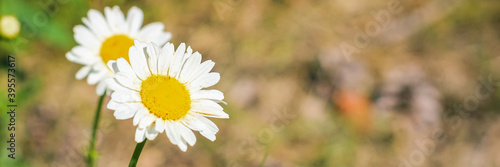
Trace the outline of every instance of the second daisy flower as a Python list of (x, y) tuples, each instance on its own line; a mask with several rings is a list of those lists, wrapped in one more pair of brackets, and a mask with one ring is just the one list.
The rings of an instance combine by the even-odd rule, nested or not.
[(106, 63), (111, 60), (116, 60), (121, 57), (129, 61), (128, 53), (128, 49), (134, 44), (134, 40), (139, 40), (145, 42), (152, 42), (161, 46), (170, 40), (172, 36), (170, 32), (164, 32), (164, 25), (159, 22), (151, 23), (141, 28), (143, 21), (143, 13), (138, 7), (132, 7), (128, 12), (126, 17), (117, 5), (112, 8), (106, 7), (104, 11), (105, 16), (98, 11), (93, 9), (89, 10), (87, 18), (81, 19), (85, 25), (78, 25), (74, 27), (74, 38), (79, 45), (66, 54), (67, 59), (72, 62), (84, 65), (76, 74), (76, 79), (82, 79), (86, 77), (88, 84), (92, 85), (97, 84), (96, 92), (100, 95), (103, 94), (106, 88), (105, 79), (113, 75), (112, 71), (106, 67)]

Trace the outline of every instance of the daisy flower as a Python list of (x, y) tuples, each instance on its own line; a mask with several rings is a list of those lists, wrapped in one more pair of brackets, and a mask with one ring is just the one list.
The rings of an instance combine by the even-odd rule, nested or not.
[(88, 84), (92, 85), (97, 84), (96, 93), (102, 95), (106, 89), (105, 79), (111, 77), (114, 73), (105, 65), (108, 61), (123, 58), (129, 62), (128, 49), (134, 44), (134, 40), (139, 40), (145, 42), (152, 42), (161, 46), (171, 39), (171, 33), (164, 31), (164, 25), (159, 22), (151, 23), (141, 28), (143, 21), (143, 13), (138, 7), (132, 7), (128, 12), (126, 18), (118, 6), (112, 8), (106, 7), (104, 11), (104, 15), (98, 11), (93, 9), (89, 10), (88, 17), (82, 19), (84, 25), (78, 25), (74, 27), (74, 38), (79, 45), (74, 47), (71, 51), (66, 54), (67, 59), (72, 62), (84, 65), (76, 74), (76, 78), (80, 80), (86, 77)]
[(218, 90), (201, 90), (216, 85), (220, 79), (219, 73), (210, 72), (215, 64), (211, 59), (201, 63), (202, 55), (188, 47), (183, 43), (175, 50), (174, 45), (170, 43), (165, 44), (161, 49), (153, 43), (143, 43), (136, 40), (134, 45), (129, 50), (129, 61), (123, 58), (108, 62), (108, 67), (115, 73), (114, 77), (106, 80), (112, 90), (111, 99), (107, 106), (110, 110), (115, 110), (114, 115), (118, 120), (133, 118), (133, 125), (137, 127), (134, 141), (140, 143), (147, 139), (152, 140), (160, 133), (165, 132), (171, 143), (178, 146), (182, 151), (186, 151), (188, 144), (192, 146), (197, 142), (193, 131), (199, 131), (201, 135), (212, 141), (216, 139), (215, 135), (219, 129), (213, 122), (205, 117), (218, 118), (230, 118), (219, 104), (224, 98), (223, 93)]

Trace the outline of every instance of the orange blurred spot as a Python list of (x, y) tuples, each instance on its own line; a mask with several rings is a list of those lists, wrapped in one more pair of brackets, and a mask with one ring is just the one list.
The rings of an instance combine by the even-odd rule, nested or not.
[(355, 91), (349, 90), (340, 90), (334, 94), (332, 98), (333, 102), (337, 105), (340, 110), (341, 114), (345, 116), (352, 125), (358, 130), (364, 132), (369, 132), (371, 125), (371, 116), (370, 103), (367, 97)]

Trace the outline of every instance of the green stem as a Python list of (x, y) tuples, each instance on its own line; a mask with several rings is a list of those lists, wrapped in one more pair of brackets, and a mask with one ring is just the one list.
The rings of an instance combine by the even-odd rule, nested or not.
[(94, 149), (95, 147), (95, 142), (96, 134), (98, 127), (99, 120), (100, 118), (100, 114), (103, 102), (106, 95), (106, 92), (104, 92), (104, 94), (100, 96), (98, 103), (98, 104), (95, 115), (93, 124), (91, 137), (89, 151), (88, 150), (87, 164), (89, 167), (93, 167), (94, 165), (94, 158), (96, 157), (96, 153)]
[(143, 142), (137, 144), (135, 148), (134, 152), (129, 164), (129, 167), (136, 167), (136, 165), (138, 161), (140, 155), (145, 144), (147, 140), (146, 138)]
[(262, 160), (260, 165), (259, 166), (259, 167), (263, 167), (266, 161), (269, 154), (269, 147), (266, 151), (264, 156)]

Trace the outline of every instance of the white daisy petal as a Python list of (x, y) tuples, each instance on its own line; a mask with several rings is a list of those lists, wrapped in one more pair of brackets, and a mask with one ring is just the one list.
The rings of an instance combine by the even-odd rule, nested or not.
[(154, 140), (157, 136), (159, 132), (155, 130), (155, 125), (152, 125), (146, 128), (146, 137), (150, 140)]
[(129, 76), (131, 75), (126, 75), (125, 73), (119, 72), (115, 74), (114, 78), (122, 85), (128, 88), (139, 91), (142, 84), (135, 79), (130, 79)]
[(107, 105), (107, 108), (113, 110), (115, 110), (124, 104), (119, 104), (121, 103), (114, 101), (113, 99), (109, 101)]
[(127, 88), (124, 86), (118, 83), (118, 81), (114, 78), (109, 78), (105, 80), (106, 83), (111, 90), (116, 91), (134, 91), (131, 89)]
[(215, 63), (213, 61), (209, 60), (207, 60), (195, 68), (193, 70), (188, 76), (187, 74), (186, 80), (189, 83), (193, 81), (199, 77), (203, 75), (208, 74), (213, 67), (214, 67)]
[(152, 114), (148, 114), (144, 116), (141, 120), (138, 127), (140, 128), (144, 128), (151, 125), (156, 119), (156, 118), (157, 117)]
[(119, 58), (117, 61), (117, 68), (118, 68), (120, 72), (122, 72), (129, 77), (132, 81), (137, 82), (139, 82), (139, 79), (128, 62), (123, 58)]
[(165, 121), (165, 130), (166, 134), (169, 139), (171, 143), (176, 145), (180, 142), (181, 138), (181, 133), (180, 135), (179, 129), (176, 122), (170, 121)]
[(223, 108), (218, 104), (210, 100), (198, 100), (200, 101), (196, 101), (192, 102), (191, 109), (191, 110), (195, 112), (203, 115), (207, 117), (222, 118), (229, 118), (229, 115), (223, 111)]
[(107, 85), (105, 80), (101, 80), (97, 85), (96, 90), (97, 95), (103, 95), (105, 93)]
[[(74, 59), (78, 59), (76, 63), (82, 64), (85, 65), (89, 65), (93, 64), (98, 61), (100, 61), (100, 59), (97, 55), (96, 57), (96, 53), (90, 49), (83, 46), (77, 46), (73, 48), (72, 47), (71, 53), (74, 55), (69, 55), (74, 57)], [(69, 57), (68, 59), (70, 59)]]
[(82, 58), (77, 55), (73, 52), (67, 52), (66, 54), (66, 58), (70, 61), (76, 63), (84, 65), (90, 65), (94, 63), (95, 62), (94, 59), (90, 58)]
[(158, 48), (155, 43), (148, 43), (148, 46), (146, 50), (147, 52), (147, 60), (149, 68), (152, 74), (156, 75), (158, 72), (158, 55), (157, 57), (159, 49)]
[(158, 59), (158, 73), (162, 75), (166, 75), (168, 72), (169, 67), (170, 65), (171, 59), (173, 56), (173, 54), (175, 51), (174, 45), (172, 43), (168, 43), (164, 45), (161, 50)]
[(127, 31), (125, 30), (124, 29), (128, 26), (124, 26), (125, 23), (125, 19), (123, 14), (117, 5), (112, 8), (108, 7), (105, 7), (105, 10), (104, 10), (107, 22), (109, 27), (112, 32), (117, 33), (123, 33)]
[(133, 125), (136, 126), (140, 123), (141, 119), (148, 114), (149, 114), (149, 110), (148, 112), (147, 108), (143, 108), (145, 107), (141, 108), (140, 108), (134, 117), (133, 121)]
[(107, 73), (108, 72), (104, 71), (100, 70), (100, 71), (91, 72), (88, 76), (87, 78), (87, 82), (89, 85), (93, 85), (95, 84), (106, 77)]
[(78, 56), (71, 52), (67, 52), (65, 56), (69, 61), (80, 64), (87, 65), (90, 63), (85, 59), (79, 58)]
[(104, 38), (108, 37), (111, 33), (108, 26), (107, 27), (107, 23), (103, 15), (98, 11), (94, 9), (90, 9), (88, 13), (88, 19), (89, 21), (93, 26), (92, 30), (99, 30), (100, 32), (100, 34), (102, 34)]
[(152, 39), (150, 40), (156, 44), (160, 45), (165, 43), (169, 41), (170, 41), (171, 37), (172, 39), (172, 34), (169, 32), (163, 32), (165, 33), (160, 33), (162, 34), (158, 35)]
[(126, 90), (128, 91), (116, 91), (111, 94), (111, 97), (114, 101), (119, 102), (140, 102), (141, 100), (139, 93), (134, 91), (130, 91)]
[[(163, 33), (164, 27), (165, 26), (161, 23), (159, 22), (156, 22), (148, 24), (141, 29), (138, 35), (138, 39), (145, 42), (150, 41), (151, 41)], [(160, 45), (162, 44), (158, 43), (156, 44)]]
[(112, 91), (118, 91), (116, 90), (124, 91), (129, 89), (127, 88), (126, 88), (117, 83), (117, 81), (113, 78), (108, 78), (106, 79), (105, 80), (106, 84), (109, 85), (109, 86)]
[(127, 23), (126, 23), (129, 27), (129, 32), (130, 36), (135, 38), (138, 34), (143, 22), (143, 11), (138, 8), (134, 6), (130, 9), (129, 10), (127, 16)]
[(211, 87), (212, 86), (219, 82), (220, 78), (220, 74), (215, 72), (211, 72), (196, 79), (189, 84), (188, 89), (191, 90), (199, 90), (203, 88)]
[(181, 123), (191, 129), (196, 131), (200, 131), (206, 128), (204, 126), (198, 119), (192, 115), (187, 114), (181, 121)]
[(175, 74), (175, 78), (177, 78), (179, 80), (181, 73), (183, 70), (187, 70), (187, 68), (185, 68), (186, 61), (189, 59), (192, 54), (193, 51), (190, 46), (188, 46), (185, 53), (184, 53), (180, 62), (180, 66), (178, 71), (176, 75)]
[(143, 142), (146, 136), (145, 137), (146, 129), (144, 128), (139, 128), (139, 127), (136, 129), (135, 140), (138, 144), (139, 143)]
[(202, 116), (196, 116), (200, 122), (204, 124), (207, 130), (209, 130), (216, 133), (217, 132), (219, 131), (219, 128), (210, 120)]
[(189, 145), (193, 146), (196, 142), (196, 137), (192, 131), (193, 130), (191, 130), (185, 126), (181, 124), (177, 127), (179, 127), (182, 137)]
[(107, 64), (108, 68), (112, 70), (114, 72), (112, 73), (116, 73), (120, 72), (120, 71), (117, 65), (117, 61), (111, 60), (107, 62)]
[(105, 36), (103, 31), (101, 31), (100, 27), (95, 25), (90, 21), (86, 18), (82, 18), (82, 22), (92, 31), (95, 36), (99, 41), (103, 41), (104, 40), (106, 36)]
[(90, 49), (83, 46), (75, 46), (71, 51), (80, 58), (91, 59), (98, 59), (101, 57), (96, 56), (96, 51)]
[(200, 131), (200, 134), (211, 141), (215, 141), (216, 139), (215, 133), (216, 135), (216, 133), (212, 131)]
[(224, 99), (224, 96), (222, 92), (218, 90), (200, 90), (192, 92), (191, 93), (191, 98), (192, 100), (205, 99), (211, 100), (211, 99), (215, 100), (219, 100), (219, 101)]
[(114, 115), (116, 119), (121, 120), (128, 119), (133, 117), (137, 111), (136, 109), (132, 108), (124, 108), (120, 110), (115, 110)]
[(91, 69), (91, 67), (89, 66), (85, 66), (83, 67), (79, 70), (78, 71), (75, 76), (76, 78), (76, 79), (80, 80), (86, 77), (89, 73)]
[(135, 41), (134, 39), (134, 45), (137, 49), (142, 51), (147, 47), (147, 43), (145, 42), (139, 41), (141, 40), (136, 39)]
[(141, 80), (145, 80), (147, 77), (151, 75), (150, 71), (147, 64), (145, 56), (143, 50), (139, 50), (139, 48), (132, 46), (129, 50), (129, 57), (131, 64), (132, 67), (136, 74)]
[(186, 58), (189, 58), (193, 53), (193, 51), (191, 47), (189, 45), (186, 50), (186, 53), (185, 53), (183, 62), (186, 62), (184, 61), (188, 59)]
[(91, 31), (87, 28), (81, 25), (78, 25), (74, 27), (74, 37), (77, 43), (84, 46), (92, 49), (96, 49), (100, 48), (99, 44), (100, 39), (99, 41)]
[(113, 7), (113, 11), (115, 14), (116, 19), (117, 17), (116, 23), (117, 21), (118, 28), (120, 33), (127, 33), (129, 31), (129, 27), (126, 23), (126, 21), (124, 13), (121, 11), (119, 6), (115, 6)]
[(180, 151), (186, 152), (187, 148), (187, 143), (182, 137), (181, 139), (177, 145), (178, 145), (178, 147), (182, 150)]
[(157, 118), (156, 122), (155, 120), (155, 126), (156, 124), (155, 128), (157, 132), (158, 131), (160, 133), (162, 133), (164, 131), (165, 127), (165, 121), (161, 118)]
[(182, 71), (179, 77), (179, 81), (183, 83), (187, 83), (191, 81), (187, 80), (187, 77), (193, 73), (194, 73), (194, 68), (198, 66), (201, 62), (201, 54), (200, 54), (197, 52), (195, 52), (187, 59)]
[(178, 78), (177, 77), (177, 76), (180, 72), (181, 68), (183, 64), (182, 60), (184, 59), (184, 54), (186, 49), (186, 45), (183, 43), (181, 43), (178, 47), (173, 56), (173, 57), (170, 67), (169, 65), (168, 75), (171, 76)]

